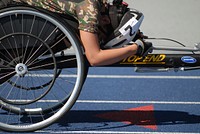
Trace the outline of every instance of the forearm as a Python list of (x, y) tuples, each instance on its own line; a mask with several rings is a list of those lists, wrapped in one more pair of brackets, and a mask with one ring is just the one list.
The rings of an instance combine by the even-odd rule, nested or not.
[(98, 66), (112, 64), (117, 62), (131, 55), (133, 55), (137, 52), (138, 46), (136, 45), (132, 45), (125, 47), (116, 49), (102, 50), (100, 49), (99, 44), (98, 36), (95, 34), (90, 33), (82, 31), (80, 31), (80, 32), (82, 43), (84, 47), (86, 56), (89, 62), (92, 66)]
[(88, 59), (92, 66), (97, 66), (108, 65), (118, 62), (127, 57), (133, 55), (137, 52), (137, 45), (131, 45), (126, 47), (116, 49), (100, 50), (93, 55), (92, 56), (90, 52), (87, 53), (86, 51), (86, 57), (87, 55)]

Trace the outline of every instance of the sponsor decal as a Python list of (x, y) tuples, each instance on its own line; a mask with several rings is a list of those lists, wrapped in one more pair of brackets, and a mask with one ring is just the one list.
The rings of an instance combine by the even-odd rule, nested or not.
[(182, 62), (192, 64), (196, 63), (198, 61), (196, 59), (190, 56), (184, 56), (181, 58)]
[[(133, 29), (134, 27), (138, 22), (138, 20), (137, 19), (133, 17), (133, 18), (130, 19), (123, 27), (119, 29), (120, 33), (125, 36), (130, 35), (131, 36), (135, 34), (135, 30)], [(130, 34), (127, 34), (128, 33)]]
[(166, 57), (166, 55), (162, 54), (151, 54), (153, 55), (148, 55), (144, 58), (143, 58), (139, 56), (134, 55), (127, 58), (126, 58), (119, 63), (122, 64), (165, 64), (165, 61), (164, 61)]

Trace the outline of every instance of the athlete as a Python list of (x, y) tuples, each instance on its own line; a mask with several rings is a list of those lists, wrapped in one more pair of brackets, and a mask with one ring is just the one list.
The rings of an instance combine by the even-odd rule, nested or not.
[[(127, 25), (128, 20), (117, 24), (112, 22), (114, 17), (109, 16), (109, 10), (110, 4), (105, 0), (13, 0), (17, 2), (22, 2), (30, 5), (44, 8), (53, 12), (63, 13), (71, 15), (77, 19), (79, 23), (79, 28), (80, 38), (82, 42), (85, 52), (87, 58), (91, 66), (96, 66), (107, 65), (115, 63), (129, 56), (134, 55), (143, 56), (148, 53), (151, 49), (152, 45), (141, 40), (137, 40), (131, 44), (129, 43), (135, 36), (139, 34), (138, 29), (139, 25), (132, 23)], [(118, 33), (120, 30), (120, 35), (108, 41), (109, 36), (115, 32), (112, 31), (116, 31), (116, 28)], [(113, 3), (118, 3), (119, 5), (128, 6), (124, 3), (122, 3), (122, 0), (114, 0)], [(133, 30), (135, 25), (137, 27), (136, 30), (127, 32), (125, 25), (130, 26), (130, 30)], [(101, 44), (105, 44), (105, 48), (113, 48), (111, 49), (102, 49)], [(133, 22), (135, 22), (135, 18), (131, 17), (128, 19), (134, 19)], [(112, 15), (116, 14), (116, 12), (113, 13)], [(116, 43), (118, 47), (111, 47), (116, 46)], [(133, 28), (131, 25), (133, 24)], [(7, 1), (3, 0), (1, 1)], [(112, 25), (115, 24), (115, 26)], [(114, 11), (118, 10), (113, 10)], [(129, 16), (131, 15), (126, 15)], [(126, 44), (123, 43), (128, 43)]]

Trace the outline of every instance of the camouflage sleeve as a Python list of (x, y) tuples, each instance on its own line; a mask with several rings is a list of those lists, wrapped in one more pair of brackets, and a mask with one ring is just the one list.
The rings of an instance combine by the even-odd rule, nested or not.
[(79, 22), (79, 29), (85, 31), (89, 32), (96, 33), (98, 29), (98, 25), (99, 9), (99, 1), (97, 0), (57, 0), (16, 0), (14, 1), (20, 2), (24, 2), (30, 5), (35, 6), (41, 7), (48, 10), (53, 11), (51, 12), (65, 13), (69, 14), (75, 17)]
[(79, 4), (76, 9), (77, 16), (79, 23), (79, 29), (85, 31), (95, 33), (98, 31), (98, 27), (99, 21), (98, 22), (99, 16), (99, 5), (98, 0), (85, 0), (84, 2), (80, 3)]
[(71, 12), (73, 12), (73, 9), (69, 7), (73, 7), (74, 4), (71, 2), (66, 1), (62, 0), (15, 0), (13, 1), (26, 3), (32, 6), (35, 6), (43, 8), (53, 12), (63, 13), (67, 13), (65, 12), (72, 14)]

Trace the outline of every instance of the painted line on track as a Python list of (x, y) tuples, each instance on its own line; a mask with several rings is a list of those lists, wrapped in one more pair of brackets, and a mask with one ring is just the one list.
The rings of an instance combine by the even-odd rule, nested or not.
[(78, 103), (102, 103), (107, 104), (105, 103), (109, 104), (107, 103), (114, 104), (173, 104), (178, 105), (176, 104), (185, 105), (200, 105), (200, 102), (186, 102), (182, 101), (184, 102), (172, 101), (115, 101), (99, 100), (77, 100)]
[(35, 132), (42, 133), (56, 133), (63, 134), (61, 133), (72, 134), (200, 134), (198, 133), (192, 133), (176, 132), (135, 132), (119, 131), (37, 131)]
[[(154, 76), (138, 75), (87, 75), (87, 78), (103, 78), (112, 79), (114, 78), (119, 79), (117, 78), (122, 79), (122, 78), (125, 79), (123, 78), (132, 79), (134, 78), (139, 79), (200, 79), (200, 76), (160, 76), (154, 75)], [(53, 77), (53, 75), (39, 74), (33, 74), (30, 76), (35, 77), (33, 76), (38, 77), (38, 76), (41, 77)], [(65, 74), (67, 75), (59, 75), (59, 77), (67, 78), (70, 77), (74, 77), (74, 78), (78, 76), (76, 75), (69, 75)]]
[(142, 76), (134, 75), (136, 76), (130, 75), (89, 75), (86, 77), (91, 78), (120, 78), (118, 79), (122, 78), (133, 79), (131, 78), (144, 79), (200, 79), (200, 76), (144, 76), (140, 75)]
[[(171, 104), (178, 105), (176, 104), (183, 105), (200, 105), (200, 102), (193, 102), (177, 101), (121, 101), (105, 100), (77, 100), (76, 103), (87, 103), (102, 104)], [(59, 100), (40, 100), (37, 102), (44, 103), (57, 103), (61, 101)], [(27, 100), (16, 100), (19, 102), (27, 102)], [(13, 99), (12, 101), (14, 101)]]

